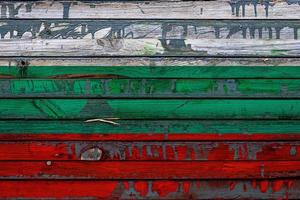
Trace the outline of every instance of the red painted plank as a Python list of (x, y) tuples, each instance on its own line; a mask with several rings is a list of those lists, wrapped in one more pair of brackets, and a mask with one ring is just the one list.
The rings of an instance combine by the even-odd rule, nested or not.
[(16, 141), (49, 140), (53, 140), (57, 141), (64, 140), (72, 140), (76, 141), (80, 140), (87, 140), (116, 141), (172, 141), (183, 141), (181, 140), (190, 141), (205, 141), (209, 140), (214, 141), (222, 141), (226, 140), (235, 141), (275, 141), (273, 140), (281, 141), (300, 140), (300, 134), (259, 134), (261, 133), (253, 134), (212, 134), (208, 133), (190, 134), (186, 133), (182, 134), (159, 134), (155, 133), (143, 134), (109, 134), (111, 133), (103, 134), (77, 134), (73, 133), (65, 134), (11, 134), (4, 134), (0, 133), (0, 141)]
[(39, 161), (2, 161), (0, 164), (1, 168), (0, 173), (0, 179), (115, 179), (200, 179), (250, 179), (273, 178), (294, 178), (300, 175), (300, 161), (227, 161), (178, 161), (174, 162), (170, 161), (159, 162), (155, 161), (125, 161), (121, 162), (115, 161), (101, 161), (97, 162), (81, 161), (47, 161), (43, 162)]
[(91, 198), (104, 199), (178, 199), (233, 199), (237, 198), (248, 199), (298, 199), (300, 195), (300, 180), (292, 179), (288, 180), (282, 179), (277, 180), (234, 180), (186, 181), (129, 181), (75, 181), (77, 180), (68, 181), (0, 181), (0, 198), (28, 198), (32, 199), (49, 198), (65, 198), (76, 199), (80, 198), (87, 199)]
[(152, 142), (148, 141), (138, 142), (112, 142), (106, 141), (102, 142), (96, 141), (62, 141), (58, 142), (44, 141), (33, 141), (31, 142), (0, 142), (0, 160), (87, 160), (123, 161), (136, 160), (148, 161), (153, 160), (175, 160), (179, 161), (190, 160), (239, 160), (300, 160), (300, 142), (213, 142)]

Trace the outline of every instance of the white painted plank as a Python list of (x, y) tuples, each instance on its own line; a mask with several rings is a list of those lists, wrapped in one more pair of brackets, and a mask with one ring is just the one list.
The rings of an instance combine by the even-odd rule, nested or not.
[(299, 56), (300, 52), (300, 41), (296, 40), (263, 40), (255, 39), (251, 40), (237, 39), (230, 40), (226, 39), (204, 39), (170, 40), (146, 39), (62, 39), (42, 39), (24, 40), (2, 40), (0, 43), (0, 55), (3, 56), (83, 56)]
[(238, 39), (283, 39), (298, 39), (300, 32), (300, 20), (287, 20), (283, 21), (271, 20), (69, 20), (2, 20), (0, 22), (0, 38), (3, 39), (30, 39), (39, 38), (43, 39), (86, 38), (122, 38), (139, 39), (143, 38), (156, 39), (213, 39), (217, 38)]
[(1, 18), (76, 18), (121, 19), (150, 19), (154, 18), (159, 19), (234, 19), (238, 18), (251, 19), (300, 19), (300, 8), (299, 4), (300, 0), (264, 0), (260, 1), (254, 0), (223, 0), (201, 1), (161, 1), (127, 1), (118, 2), (90, 1), (86, 2), (82, 1), (31, 1), (19, 1), (15, 3), (10, 1), (3, 1), (0, 3), (1, 7)]

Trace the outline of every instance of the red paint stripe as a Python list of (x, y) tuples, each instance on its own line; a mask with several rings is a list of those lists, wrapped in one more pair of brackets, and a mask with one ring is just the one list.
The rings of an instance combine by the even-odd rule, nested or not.
[(260, 133), (254, 134), (205, 134), (201, 133), (197, 134), (109, 134), (111, 133), (103, 134), (75, 134), (69, 133), (71, 134), (0, 134), (0, 141), (5, 141), (10, 140), (14, 141), (47, 140), (54, 140), (58, 141), (63, 140), (83, 140), (87, 141), (90, 140), (113, 141), (167, 141), (205, 141), (209, 140), (216, 141), (222, 141), (226, 140), (237, 141), (258, 141), (256, 140), (265, 141), (272, 141), (276, 140), (281, 141), (300, 140), (300, 134), (258, 134)]
[(32, 141), (30, 142), (0, 142), (0, 160), (88, 160), (104, 160), (108, 161), (135, 160), (147, 161), (156, 160), (175, 160), (179, 161), (190, 160), (241, 160), (300, 160), (300, 142), (149, 142), (114, 142), (80, 141), (76, 142), (72, 141), (62, 141), (58, 142), (42, 141)]
[(2, 161), (0, 164), (1, 168), (0, 173), (0, 178), (5, 179), (115, 179), (113, 180), (120, 179), (250, 179), (273, 178), (293, 178), (300, 175), (300, 161), (237, 161), (233, 162), (227, 161), (196, 161), (198, 162), (180, 161), (175, 162), (169, 161), (160, 162), (150, 161), (128, 161), (120, 162), (114, 161), (108, 162), (102, 161), (98, 162), (66, 161), (28, 162), (21, 161), (10, 162), (12, 161), (6, 162)]
[(278, 180), (264, 180), (260, 181), (254, 180), (250, 181), (240, 180), (193, 181), (78, 181), (74, 180), (70, 181), (0, 181), (0, 198), (66, 198), (71, 199), (78, 198), (125, 199), (199, 199), (218, 199), (220, 198), (233, 199), (237, 197), (244, 199), (294, 199), (298, 199), (300, 191), (300, 180), (288, 180), (280, 179)]

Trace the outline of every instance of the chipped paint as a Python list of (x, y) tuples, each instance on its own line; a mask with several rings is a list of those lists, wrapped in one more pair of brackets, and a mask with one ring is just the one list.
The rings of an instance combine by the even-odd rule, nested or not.
[(1, 39), (14, 38), (29, 38), (33, 39), (37, 38), (46, 39), (65, 39), (69, 38), (78, 39), (96, 38), (98, 45), (106, 48), (110, 47), (119, 48), (123, 43), (117, 39), (131, 38), (135, 39), (150, 38), (157, 38), (161, 40), (161, 44), (145, 44), (144, 49), (145, 53), (151, 55), (156, 52), (160, 45), (166, 50), (171, 51), (175, 49), (183, 51), (187, 51), (191, 50), (191, 46), (186, 43), (185, 39), (213, 38), (218, 39), (256, 39), (298, 39), (298, 30), (300, 30), (300, 22), (291, 20), (285, 22), (281, 21), (275, 22), (270, 20), (264, 21), (247, 21), (243, 20), (239, 21), (206, 21), (202, 22), (193, 20), (178, 21), (170, 20), (153, 20), (145, 21), (123, 20), (121, 24), (118, 20), (79, 20), (73, 21), (48, 19), (50, 20), (30, 20), (26, 21), (14, 20), (4, 21), (0, 22), (0, 31)]

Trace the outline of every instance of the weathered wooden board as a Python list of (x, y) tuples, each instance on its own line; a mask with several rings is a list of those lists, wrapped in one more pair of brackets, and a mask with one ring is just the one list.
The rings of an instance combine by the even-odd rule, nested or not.
[(1, 163), (0, 179), (10, 179), (14, 180), (19, 179), (67, 179), (71, 180), (78, 179), (109, 179), (113, 180), (128, 179), (133, 180), (146, 179), (176, 179), (180, 180), (193, 179), (256, 179), (279, 178), (294, 178), (300, 176), (300, 161), (213, 161), (160, 161), (101, 161), (97, 162), (79, 161), (2, 161)]
[(58, 180), (52, 181), (37, 180), (33, 181), (20, 180), (14, 181), (0, 181), (0, 198), (18, 198), (21, 196), (25, 198), (36, 199), (46, 198), (73, 199), (95, 199), (158, 199), (178, 200), (195, 199), (232, 199), (236, 198), (255, 199), (297, 199), (300, 194), (299, 190), (300, 186), (299, 180), (295, 179), (279, 179), (277, 180), (212, 180), (180, 181), (164, 180), (138, 181), (134, 180), (130, 181), (93, 181), (89, 180), (81, 181), (76, 180), (68, 181), (62, 181)]
[(63, 79), (59, 80), (51, 79), (23, 79), (25, 80), (16, 79), (2, 80), (0, 82), (0, 98), (35, 98), (42, 97), (55, 98), (59, 97), (70, 98), (145, 98), (235, 98), (300, 98), (300, 79)]
[(238, 78), (242, 79), (247, 78), (279, 78), (281, 79), (300, 78), (300, 66), (225, 66), (151, 66), (101, 66), (100, 62), (98, 66), (66, 66), (62, 65), (56, 66), (32, 66), (22, 65), (0, 66), (0, 78), (19, 78), (42, 79), (48, 78), (52, 79), (57, 78), (63, 79), (80, 78), (182, 78), (180, 79), (189, 78), (202, 78), (225, 79), (231, 79)]
[(252, 121), (246, 120), (155, 120), (117, 120), (118, 126), (107, 123), (98, 122), (92, 123), (87, 123), (83, 121), (60, 120), (56, 121), (36, 120), (23, 120), (19, 121), (13, 120), (0, 121), (0, 140), (10, 141), (33, 140), (90, 140), (95, 141), (99, 140), (106, 141), (176, 141), (188, 140), (193, 141), (222, 140), (238, 140), (242, 141), (259, 140), (270, 141), (300, 140), (300, 122), (297, 120), (256, 120)]
[(274, 57), (283, 57), (287, 56), (294, 57), (298, 56), (300, 52), (300, 41), (292, 39), (288, 40), (261, 40), (257, 39), (253, 40), (237, 39), (232, 40), (224, 39), (172, 39), (168, 40), (150, 39), (84, 39), (77, 40), (71, 39), (52, 39), (14, 40), (2, 40), (0, 43), (0, 52), (1, 56), (51, 56), (55, 57), (66, 56), (230, 56), (250, 56), (263, 57), (267, 56)]
[(0, 198), (17, 199), (203, 199), (298, 199), (300, 195), (300, 84), (300, 0), (227, 0), (197, 1), (163, 0), (151, 1), (0, 1), (0, 194)]
[[(287, 66), (291, 67), (300, 66), (300, 58), (292, 58), (284, 57), (280, 58), (272, 57), (259, 58), (251, 57), (236, 57), (238, 58), (230, 57), (179, 57), (181, 56), (175, 57), (112, 57), (64, 57), (60, 58), (50, 57), (37, 57), (29, 56), (27, 57), (0, 57), (0, 68), (9, 66), (14, 69), (16, 65), (17, 66), (21, 67), (48, 66), (56, 67), (60, 65), (60, 68), (69, 67), (71, 66), (76, 69), (76, 66), (82, 66), (82, 68), (90, 67), (105, 66), (118, 66), (137, 67), (150, 66), (154, 67), (161, 66), (172, 66), (179, 70), (177, 67), (180, 66), (190, 68), (187, 66), (223, 66), (232, 67), (241, 66), (245, 67), (245, 71), (247, 71), (247, 66), (271, 66), (269, 67)], [(279, 78), (286, 78), (283, 72)], [(292, 68), (284, 70), (287, 72)], [(183, 73), (180, 71), (180, 75)], [(39, 77), (43, 79), (43, 76)], [(184, 75), (183, 78), (187, 78)], [(98, 70), (100, 69), (96, 68)]]
[(106, 38), (115, 39), (165, 39), (225, 39), (229, 40), (242, 39), (253, 41), (251, 39), (268, 40), (289, 39), (298, 40), (300, 32), (300, 22), (296, 20), (275, 21), (271, 20), (185, 20), (99, 20), (37, 20), (0, 20), (0, 39), (68, 39), (96, 39), (102, 39)]
[(146, 99), (60, 99), (0, 99), (0, 119), (80, 119), (107, 118), (134, 119), (300, 119), (300, 100), (279, 100), (275, 99), (271, 100), (253, 100), (246, 99), (242, 100), (234, 99), (182, 99), (178, 100), (170, 99), (160, 99), (158, 100)]
[(144, 142), (102, 142), (92, 141), (94, 142), (80, 141), (77, 142), (71, 141), (52, 142), (48, 141), (13, 142), (0, 142), (0, 160), (5, 161), (47, 160), (65, 160), (116, 161), (149, 161), (153, 160), (160, 161), (197, 161), (201, 160), (206, 161), (232, 161), (236, 160), (261, 161), (283, 160), (287, 161), (292, 160), (300, 160), (300, 142), (211, 142)]
[(250, 0), (245, 1), (243, 0), (224, 0), (202, 1), (178, 1), (123, 1), (119, 2), (87, 1), (75, 1), (71, 2), (61, 1), (54, 2), (44, 1), (5, 1), (1, 2), (1, 17), (4, 18), (105, 18), (109, 19), (114, 18), (140, 18), (144, 19), (155, 18), (164, 18), (195, 19), (213, 19), (218, 18), (222, 19), (245, 18), (291, 19), (299, 19), (300, 8), (298, 0), (281, 0), (283, 1), (267, 0), (260, 1)]
[[(114, 125), (109, 123), (97, 122), (88, 123), (83, 120), (79, 121), (73, 120), (0, 120), (0, 134), (20, 134), (15, 139), (11, 138), (11, 140), (21, 139), (21, 134), (48, 134), (50, 138), (54, 134), (82, 134), (82, 141), (85, 137), (88, 139), (85, 135), (90, 134), (149, 134), (149, 138), (151, 139), (151, 135), (156, 134), (164, 134), (162, 135), (175, 134), (215, 134), (219, 135), (226, 134), (243, 134), (241, 137), (247, 138), (247, 135), (251, 135), (257, 133), (274, 135), (287, 134), (300, 134), (300, 120), (192, 120), (187, 120), (110, 120), (118, 123), (120, 125)], [(107, 135), (107, 138), (114, 138)]]

